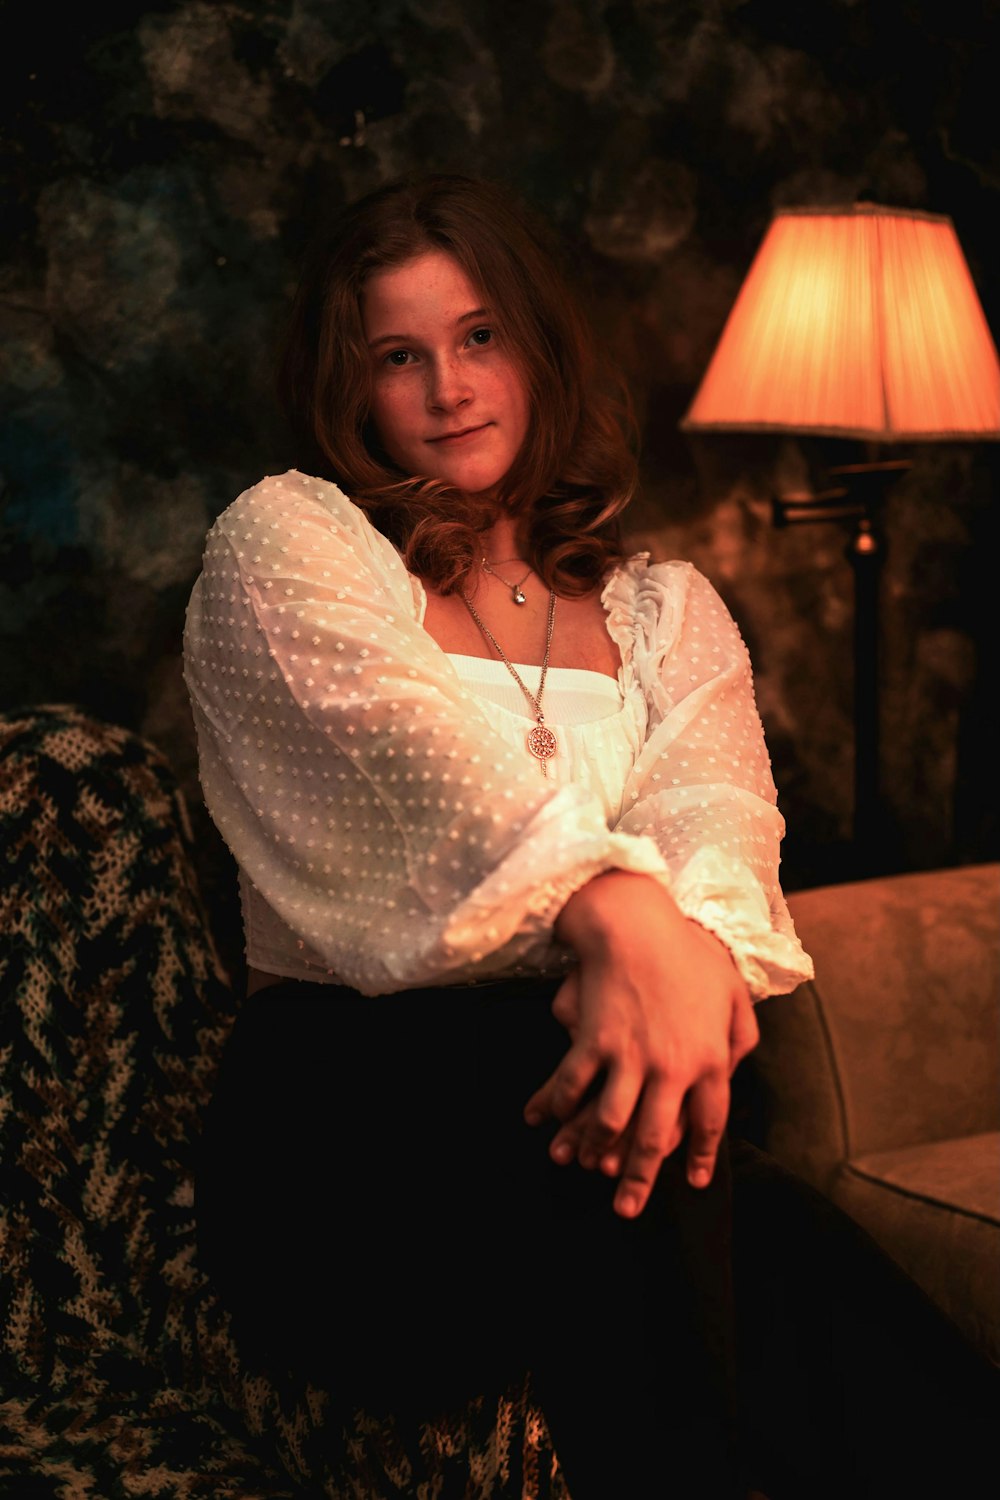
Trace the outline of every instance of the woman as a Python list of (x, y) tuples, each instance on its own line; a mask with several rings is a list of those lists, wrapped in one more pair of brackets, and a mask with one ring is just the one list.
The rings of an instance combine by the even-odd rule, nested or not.
[[(811, 973), (777, 884), (780, 820), (744, 646), (718, 595), (690, 565), (624, 556), (619, 521), (635, 482), (626, 409), (613, 398), (543, 231), (493, 186), (455, 175), (387, 186), (346, 210), (306, 271), (293, 316), (281, 382), (305, 468), (255, 484), (216, 521), (189, 609), (184, 652), (207, 805), (239, 864), (251, 995), (234, 1028), (208, 1129), (198, 1195), (203, 1251), (249, 1349), (367, 1406), (419, 1413), (503, 1384), (530, 1367), (574, 1499), (662, 1493), (719, 1497), (746, 1493), (737, 1424), (726, 1125), (731, 1073), (757, 1040), (751, 999), (789, 990)], [(388, 1245), (394, 1274), (378, 1272)]]

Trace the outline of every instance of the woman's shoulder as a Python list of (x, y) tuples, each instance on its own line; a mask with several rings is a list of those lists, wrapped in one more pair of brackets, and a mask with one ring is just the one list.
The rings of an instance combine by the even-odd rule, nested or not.
[(324, 578), (345, 576), (355, 583), (362, 572), (379, 586), (388, 586), (407, 612), (420, 613), (420, 592), (391, 541), (375, 528), (359, 506), (332, 481), (289, 468), (283, 474), (269, 474), (244, 489), (218, 516), (208, 536), (208, 551), (218, 541), (244, 558), (275, 557), (274, 546), (284, 555), (296, 556), (311, 570), (316, 567)]
[(335, 483), (291, 469), (280, 474), (268, 475), (242, 491), (219, 515), (216, 524), (225, 531), (243, 525), (292, 526), (296, 519), (313, 514), (319, 518), (330, 517), (361, 535), (374, 530), (364, 513)]
[(654, 562), (648, 550), (631, 555), (614, 569), (605, 583), (603, 598), (612, 635), (624, 647), (636, 652), (636, 660), (657, 663), (694, 629), (719, 640), (737, 634), (737, 627), (723, 599), (708, 577), (691, 562), (680, 558)]
[(643, 613), (651, 609), (657, 610), (681, 599), (693, 588), (712, 587), (691, 562), (681, 559), (654, 561), (648, 549), (633, 553), (612, 569), (604, 584), (604, 604)]

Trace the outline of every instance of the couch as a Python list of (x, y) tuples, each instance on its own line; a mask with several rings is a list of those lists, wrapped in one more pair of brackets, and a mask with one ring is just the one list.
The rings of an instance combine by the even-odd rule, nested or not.
[(187, 812), (170, 767), (152, 744), (70, 707), (50, 706), (0, 716), (0, 1495), (15, 1500), (304, 1500), (311, 1496), (373, 1500), (419, 1495), (439, 1500), (566, 1500), (565, 1486), (528, 1382), (408, 1432), (358, 1409), (349, 1428), (330, 1432), (331, 1392), (275, 1381), (245, 1363), (197, 1259), (193, 1223), (192, 1148), (236, 1004), (195, 875), (196, 854)]
[[(196, 874), (199, 853), (174, 775), (160, 751), (137, 736), (70, 707), (49, 706), (0, 715), (0, 1495), (15, 1500), (309, 1500), (393, 1500), (569, 1500), (530, 1381), (408, 1432), (358, 1409), (349, 1428), (331, 1432), (331, 1393), (268, 1377), (243, 1359), (196, 1256), (191, 1153), (237, 1002)], [(905, 1205), (918, 1201), (939, 1247), (929, 1259), (935, 1292), (976, 1338), (997, 1324), (983, 1272), (995, 1247), (997, 1212), (979, 1207), (971, 1164), (979, 1139), (996, 1130), (995, 1043), (986, 1003), (996, 970), (990, 902), (997, 872), (967, 871), (799, 895), (794, 909), (820, 974), (817, 984), (763, 1006), (758, 1088), (770, 1146), (860, 1217), (921, 1277), (931, 1230), (908, 1227)], [(910, 1150), (926, 1147), (927, 1175), (918, 1194)], [(889, 1080), (896, 1103), (879, 1099)], [(876, 1209), (880, 1192), (896, 1211)]]
[(882, 1245), (993, 1361), (1000, 1364), (1000, 864), (988, 864), (878, 878), (795, 893), (789, 902), (802, 943), (815, 961), (816, 980), (757, 1008), (762, 1038), (752, 1060), (761, 1141), (773, 1155), (840, 1205)]

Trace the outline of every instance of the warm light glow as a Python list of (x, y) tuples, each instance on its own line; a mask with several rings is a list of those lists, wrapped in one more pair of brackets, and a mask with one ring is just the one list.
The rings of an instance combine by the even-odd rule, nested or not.
[(746, 278), (694, 401), (680, 426), (690, 430), (777, 430), (864, 438), (883, 441), (1000, 437), (1000, 361), (952, 223), (947, 217), (863, 204), (843, 209), (784, 210), (776, 214)]

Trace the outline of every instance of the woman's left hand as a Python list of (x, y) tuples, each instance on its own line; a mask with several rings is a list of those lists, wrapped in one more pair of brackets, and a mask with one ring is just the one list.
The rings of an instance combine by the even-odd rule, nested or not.
[[(620, 1177), (627, 1160), (634, 1134), (635, 1115), (617, 1138), (600, 1157), (581, 1146), (597, 1108), (597, 1100), (588, 1100), (572, 1117), (561, 1125), (550, 1143), (549, 1152), (553, 1160), (560, 1165), (568, 1165), (575, 1161), (587, 1169), (597, 1169), (609, 1177)], [(747, 1037), (756, 1039), (757, 1027), (753, 1004), (745, 990), (737, 1001), (731, 1037), (729, 1072), (730, 1078), (751, 1047)], [(579, 1025), (579, 1000), (577, 986), (569, 982), (563, 984), (552, 1007), (553, 1016), (566, 1028), (571, 1040), (575, 1040)], [(686, 1131), (686, 1108), (683, 1113), (682, 1123)]]

